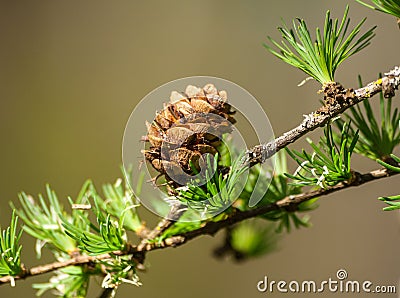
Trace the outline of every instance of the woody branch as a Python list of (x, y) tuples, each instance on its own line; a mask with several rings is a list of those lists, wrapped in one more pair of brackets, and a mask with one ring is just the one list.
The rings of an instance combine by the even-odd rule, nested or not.
[[(359, 186), (367, 183), (396, 175), (399, 173), (384, 169), (379, 169), (364, 174), (356, 173), (356, 178), (351, 184), (341, 183), (328, 189), (320, 189), (296, 195), (292, 195), (284, 198), (275, 203), (245, 211), (237, 211), (227, 218), (223, 220), (216, 222), (211, 221), (206, 223), (200, 228), (196, 230), (171, 237), (166, 239), (161, 242), (150, 242), (145, 245), (141, 244), (137, 246), (128, 246), (127, 251), (117, 251), (112, 254), (117, 255), (131, 255), (144, 254), (150, 251), (172, 247), (176, 247), (184, 244), (193, 239), (203, 235), (214, 235), (220, 230), (245, 220), (256, 217), (271, 211), (283, 208), (294, 210), (300, 204), (316, 197), (320, 197), (352, 187)], [(103, 254), (96, 256), (81, 255), (62, 262), (56, 262), (23, 270), (22, 274), (13, 277), (7, 276), (0, 278), (0, 285), (8, 283), (12, 281), (26, 278), (43, 274), (64, 268), (70, 266), (82, 266), (87, 265), (96, 261), (112, 258), (110, 254)]]

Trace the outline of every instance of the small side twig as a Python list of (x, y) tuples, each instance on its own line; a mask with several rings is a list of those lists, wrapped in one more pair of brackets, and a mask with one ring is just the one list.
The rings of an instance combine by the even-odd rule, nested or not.
[(107, 298), (111, 297), (114, 290), (115, 289), (109, 288), (104, 288), (101, 293), (99, 297), (100, 298)]
[(187, 209), (188, 208), (184, 205), (179, 203), (174, 203), (171, 207), (170, 211), (166, 218), (162, 219), (153, 230), (150, 231), (147, 235), (140, 243), (137, 248), (138, 252), (142, 252), (146, 251), (146, 246), (150, 245), (149, 241), (153, 240), (159, 236), (171, 226), (174, 222), (178, 220)]
[(233, 227), (232, 226), (228, 226), (225, 230), (225, 237), (222, 244), (214, 249), (213, 253), (215, 257), (222, 258), (231, 254), (234, 257), (235, 261), (242, 261), (245, 257), (242, 253), (234, 249), (231, 242), (232, 238), (232, 231)]

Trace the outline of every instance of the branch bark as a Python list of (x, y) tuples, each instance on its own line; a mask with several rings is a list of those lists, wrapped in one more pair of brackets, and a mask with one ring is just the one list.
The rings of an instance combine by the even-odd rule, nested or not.
[[(104, 254), (95, 256), (82, 255), (78, 256), (65, 261), (56, 262), (48, 264), (37, 266), (30, 269), (24, 269), (20, 275), (12, 277), (8, 276), (0, 277), (0, 285), (6, 283), (10, 283), (13, 279), (15, 280), (24, 279), (28, 277), (39, 275), (54, 271), (70, 266), (84, 265), (93, 262), (110, 258), (110, 254)], [(115, 252), (115, 254), (123, 254), (120, 252)]]
[(261, 144), (254, 147), (248, 151), (248, 161), (251, 165), (259, 163), (262, 163), (280, 150), (284, 148), (306, 134), (316, 129), (316, 128), (325, 126), (330, 120), (338, 116), (351, 107), (366, 99), (370, 98), (374, 95), (382, 91), (386, 97), (393, 96), (395, 90), (397, 90), (400, 84), (400, 67), (396, 66), (391, 70), (382, 78), (372, 82), (361, 88), (355, 90), (351, 89), (343, 89), (342, 100), (328, 106), (328, 110), (318, 110), (306, 115), (301, 124), (272, 141), (266, 144)]
[[(222, 229), (245, 220), (259, 216), (268, 212), (282, 208), (290, 208), (291, 210), (300, 204), (313, 198), (324, 196), (348, 188), (362, 185), (366, 183), (395, 175), (399, 173), (384, 169), (379, 169), (363, 174), (356, 173), (356, 178), (351, 184), (341, 183), (328, 189), (320, 189), (296, 195), (289, 196), (273, 204), (263, 206), (242, 212), (238, 211), (234, 213), (229, 217), (223, 220), (216, 222), (208, 222), (202, 227), (196, 230), (185, 233), (166, 239), (161, 242), (152, 242), (142, 246), (131, 246), (129, 250), (125, 252), (118, 251), (112, 253), (116, 255), (132, 255), (170, 247), (176, 247), (184, 244), (193, 239), (203, 235), (213, 235)], [(22, 274), (13, 277), (7, 276), (0, 278), (0, 285), (12, 282), (13, 279), (17, 280), (43, 274), (70, 266), (76, 266), (88, 264), (97, 261), (111, 258), (110, 254), (101, 254), (103, 255), (93, 256), (82, 255), (63, 262), (56, 262), (23, 270)]]
[(216, 222), (208, 222), (201, 228), (181, 235), (185, 240), (175, 246), (180, 245), (188, 241), (201, 235), (213, 235), (221, 229), (250, 218), (256, 217), (271, 211), (283, 208), (286, 209), (295, 210), (295, 207), (304, 202), (314, 198), (323, 196), (345, 189), (352, 187), (359, 186), (366, 183), (380, 179), (398, 174), (397, 172), (394, 172), (387, 169), (379, 169), (363, 174), (355, 173), (356, 179), (351, 184), (343, 183), (338, 184), (328, 189), (320, 189), (296, 195), (289, 196), (275, 203), (256, 208), (246, 211), (238, 212), (224, 220)]

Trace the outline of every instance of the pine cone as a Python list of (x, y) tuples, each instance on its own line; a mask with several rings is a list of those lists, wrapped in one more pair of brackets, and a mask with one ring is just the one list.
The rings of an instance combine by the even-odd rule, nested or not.
[(182, 186), (181, 180), (176, 178), (180, 175), (194, 175), (196, 171), (200, 169), (200, 164), (202, 155), (208, 153), (215, 155), (218, 151), (218, 147), (221, 143), (221, 139), (223, 135), (232, 131), (232, 124), (236, 122), (232, 116), (231, 106), (227, 102), (227, 95), (226, 91), (218, 91), (213, 84), (208, 84), (202, 88), (189, 85), (184, 93), (172, 92), (170, 98), (170, 102), (164, 105), (164, 109), (156, 113), (156, 117), (152, 123), (146, 123), (148, 132), (144, 139), (150, 143), (150, 148), (144, 151), (144, 156), (160, 174), (157, 177), (164, 175), (167, 181), (175, 187)]

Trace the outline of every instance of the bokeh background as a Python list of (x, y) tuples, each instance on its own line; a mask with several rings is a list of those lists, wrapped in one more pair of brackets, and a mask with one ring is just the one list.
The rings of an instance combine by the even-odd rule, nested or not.
[[(120, 175), (122, 137), (128, 117), (138, 101), (154, 88), (173, 79), (196, 75), (218, 76), (233, 81), (248, 90), (258, 99), (268, 115), (277, 135), (299, 124), (303, 115), (318, 107), (317, 83), (311, 82), (300, 88), (296, 86), (306, 76), (273, 57), (261, 46), (268, 34), (278, 39), (277, 26), (281, 24), (281, 17), (287, 20), (297, 17), (305, 18), (311, 26), (322, 25), (326, 10), (330, 9), (335, 17), (341, 17), (347, 1), (295, 0), (279, 1), (86, 1), (44, 1), (1, 1), (0, 14), (0, 225), (8, 225), (11, 212), (8, 201), (16, 201), (17, 193), (22, 190), (34, 195), (44, 191), (44, 183), (50, 183), (64, 201), (67, 195), (75, 196), (86, 178), (91, 178), (98, 184), (113, 181)], [(152, 252), (148, 256), (148, 272), (140, 275), (144, 286), (139, 288), (123, 285), (116, 297), (239, 297), (286, 296), (273, 293), (257, 293), (256, 283), (266, 275), (271, 279), (300, 280), (311, 279), (320, 280), (334, 277), (338, 268), (346, 268), (351, 279), (362, 280), (367, 279), (381, 285), (398, 285), (400, 276), (398, 250), (400, 243), (400, 225), (398, 212), (384, 213), (377, 196), (399, 194), (399, 176), (322, 198), (318, 209), (312, 213), (313, 228), (297, 230), (283, 237), (278, 251), (264, 257), (237, 264), (229, 260), (215, 260), (210, 252), (220, 242), (222, 235), (197, 239), (179, 248)], [(367, 15), (366, 28), (378, 24), (377, 35), (369, 47), (345, 63), (336, 77), (343, 85), (357, 87), (357, 73), (368, 81), (399, 63), (400, 32), (393, 18), (367, 9), (351, 0), (350, 15), (354, 23)], [(18, 282), (15, 290), (4, 284), (0, 289), (0, 297), (35, 297), (30, 283), (48, 280), (49, 275)], [(52, 259), (48, 256), (41, 260), (35, 259), (32, 238), (23, 236), (23, 260), (29, 267)], [(353, 167), (360, 171), (376, 168), (375, 164), (358, 157)], [(98, 280), (92, 283), (90, 297), (98, 297)], [(325, 294), (336, 298), (346, 294)], [(380, 296), (397, 297), (397, 293)], [(302, 141), (295, 146), (302, 147)]]

